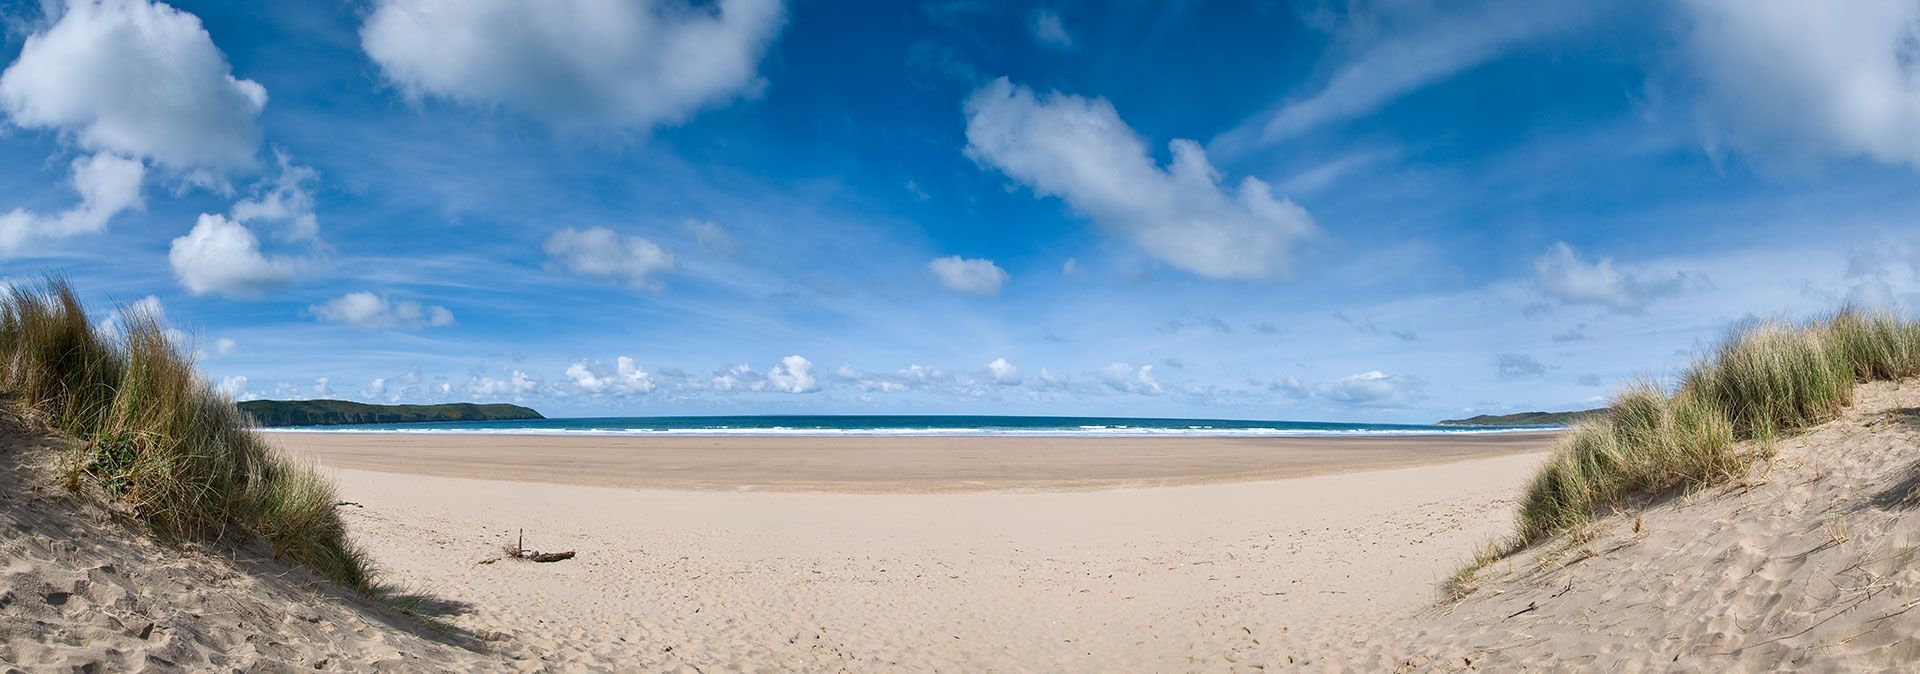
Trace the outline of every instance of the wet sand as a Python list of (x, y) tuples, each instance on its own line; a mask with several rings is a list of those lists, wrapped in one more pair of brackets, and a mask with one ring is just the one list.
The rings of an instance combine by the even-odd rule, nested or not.
[(1539, 452), (1550, 448), (1554, 432), (1521, 432), (1397, 436), (1241, 438), (1201, 437), (807, 437), (775, 436), (675, 437), (283, 432), (267, 435), (294, 452), (333, 467), (419, 475), (625, 488), (715, 491), (799, 491), (855, 493), (925, 493), (991, 491), (1055, 492), (1259, 481), (1427, 465)]

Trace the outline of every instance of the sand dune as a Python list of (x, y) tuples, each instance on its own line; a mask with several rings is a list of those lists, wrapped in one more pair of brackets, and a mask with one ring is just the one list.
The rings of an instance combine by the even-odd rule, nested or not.
[(1370, 671), (1680, 671), (1725, 672), (1816, 671), (1914, 671), (1920, 668), (1920, 465), (1920, 386), (1910, 381), (1904, 386), (1882, 382), (1863, 385), (1844, 417), (1777, 444), (1777, 455), (1736, 484), (1674, 499), (1602, 521), (1588, 540), (1557, 542), (1523, 553), (1484, 571), (1472, 596), (1365, 629), (1342, 626), (1293, 631), (1251, 657), (1271, 664), (1293, 660), (1315, 670)]
[(0, 672), (360, 671), (455, 671), (496, 666), (500, 658), (475, 650), (455, 632), (438, 633), (389, 609), (343, 595), (308, 574), (256, 553), (160, 544), (127, 518), (59, 488), (49, 470), (53, 443), (6, 422), (0, 429), (0, 553)]

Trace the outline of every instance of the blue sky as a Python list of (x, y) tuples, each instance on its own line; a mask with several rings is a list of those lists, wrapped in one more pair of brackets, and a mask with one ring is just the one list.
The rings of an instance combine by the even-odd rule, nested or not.
[(841, 3), (770, 0), (398, 0), (249, 3), (117, 1), (8, 4), (0, 109), (0, 278), (22, 285), (51, 270), (70, 277), (110, 325), (116, 305), (164, 313), (213, 383), (242, 398), (331, 397), (393, 402), (518, 401), (556, 416), (751, 413), (1004, 413), (1419, 421), (1472, 413), (1589, 406), (1631, 377), (1668, 377), (1740, 320), (1809, 314), (1852, 303), (1920, 311), (1920, 76), (1913, 69), (1920, 5), (1912, 2), (1271, 2)]

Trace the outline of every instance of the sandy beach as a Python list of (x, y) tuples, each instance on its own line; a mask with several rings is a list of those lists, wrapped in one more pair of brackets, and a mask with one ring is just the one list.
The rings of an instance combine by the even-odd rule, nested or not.
[[(741, 671), (1179, 671), (1235, 669), (1236, 654), (1291, 628), (1376, 622), (1433, 603), (1438, 582), (1478, 544), (1507, 530), (1513, 498), (1550, 439), (1542, 434), (1419, 438), (1308, 440), (829, 439), (793, 438), (648, 442), (512, 437), (285, 434), (275, 438), (322, 462), (338, 481), (352, 533), (394, 580), (435, 597), (453, 625), (485, 638), (522, 669)], [(579, 553), (563, 563), (489, 562), (524, 529), (527, 547)], [(695, 485), (699, 490), (598, 487), (590, 484)], [(1092, 487), (1201, 481), (1183, 486), (1086, 490)], [(1328, 473), (1280, 481), (1244, 477)], [(420, 474), (440, 470), (489, 480)], [(539, 460), (555, 447), (566, 459)], [(706, 455), (702, 442), (724, 447)]]
[(648, 489), (750, 491), (884, 492), (1067, 491), (1259, 481), (1444, 463), (1544, 451), (1554, 432), (1514, 432), (1389, 436), (1269, 437), (894, 437), (498, 435), (482, 434), (309, 432), (267, 432), (276, 443), (332, 467), (420, 475)]

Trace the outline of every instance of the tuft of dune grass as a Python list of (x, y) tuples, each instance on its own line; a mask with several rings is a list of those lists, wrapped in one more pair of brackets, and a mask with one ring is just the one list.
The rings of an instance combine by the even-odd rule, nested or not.
[(295, 462), (253, 432), (250, 421), (196, 373), (191, 360), (167, 339), (167, 331), (157, 317), (124, 308), (114, 330), (95, 328), (67, 283), (53, 278), (37, 289), (13, 288), (0, 295), (0, 391), (46, 423), (76, 440), (62, 458), (62, 476), (70, 488), (95, 487), (162, 534), (234, 543), (263, 539), (278, 556), (309, 568), (330, 581), (362, 593), (378, 593), (365, 556), (351, 544), (336, 510), (334, 485), (309, 466)]
[(1601, 418), (1578, 424), (1565, 435), (1525, 489), (1513, 536), (1481, 553), (1443, 584), (1450, 597), (1470, 593), (1475, 572), (1490, 562), (1546, 540), (1582, 530), (1596, 518), (1636, 500), (1723, 482), (1740, 476), (1769, 440), (1836, 418), (1851, 401), (1857, 383), (1920, 376), (1920, 323), (1885, 313), (1871, 313), (1850, 308), (1806, 323), (1762, 322), (1741, 327), (1684, 372), (1672, 394), (1650, 381), (1636, 381), (1617, 393)]

